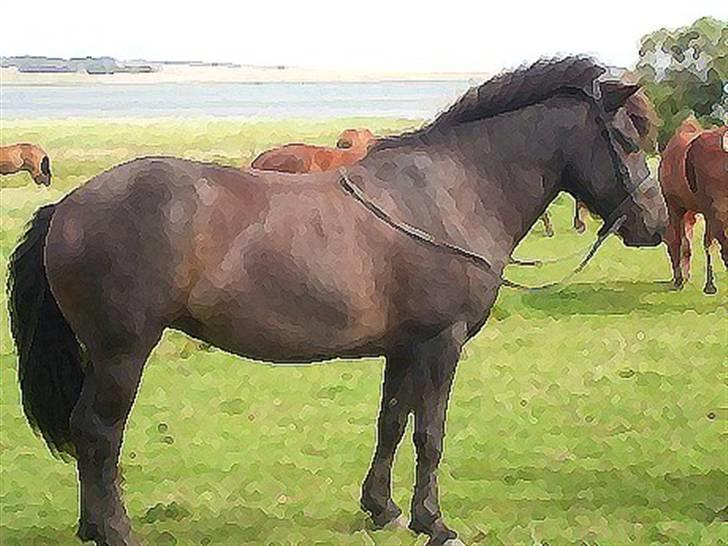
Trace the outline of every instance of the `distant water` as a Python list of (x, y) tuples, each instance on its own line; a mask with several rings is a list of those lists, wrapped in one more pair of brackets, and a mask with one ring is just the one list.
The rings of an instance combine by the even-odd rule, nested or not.
[(96, 84), (72, 86), (3, 86), (0, 93), (0, 113), (3, 120), (71, 117), (110, 118), (126, 117), (137, 118), (216, 116), (229, 116), (249, 118), (331, 118), (368, 116), (377, 117), (430, 118), (446, 107), (470, 86), (466, 81), (444, 82), (312, 83), (168, 83), (152, 85), (100, 85)]

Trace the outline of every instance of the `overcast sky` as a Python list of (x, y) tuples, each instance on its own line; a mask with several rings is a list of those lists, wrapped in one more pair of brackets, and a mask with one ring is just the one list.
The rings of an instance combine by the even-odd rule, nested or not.
[(233, 1), (205, 0), (199, 2), (142, 0), (105, 1), (67, 0), (39, 0), (29, 3), (15, 0), (4, 3), (0, 52), (4, 55), (32, 54), (64, 57), (108, 55), (123, 59), (224, 61), (260, 65), (291, 65), (314, 68), (391, 70), (396, 71), (496, 71), (547, 56), (569, 53), (590, 53), (609, 65), (628, 66), (634, 64), (641, 35), (661, 27), (683, 26), (706, 14), (728, 20), (728, 0), (692, 0), (677, 2), (666, 0), (549, 0), (530, 2), (515, 0), (478, 1), (444, 0), (399, 1), (395, 0), (365, 0)]

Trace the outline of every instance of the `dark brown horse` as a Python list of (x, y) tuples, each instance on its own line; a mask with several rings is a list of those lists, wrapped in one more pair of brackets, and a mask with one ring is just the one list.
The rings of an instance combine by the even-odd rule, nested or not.
[[(433, 546), (456, 539), (439, 509), (437, 469), (442, 455), (447, 402), (463, 344), (481, 329), (496, 298), (510, 254), (559, 191), (564, 190), (583, 200), (610, 225), (618, 221), (620, 235), (627, 246), (658, 245), (665, 222), (666, 211), (657, 183), (650, 176), (643, 153), (634, 149), (638, 133), (622, 105), (637, 88), (616, 82), (597, 83), (604, 69), (587, 58), (567, 58), (504, 74), (472, 90), (429, 125), (412, 133), (381, 141), (349, 172), (294, 175), (232, 168), (167, 157), (140, 158), (102, 173), (58, 202), (40, 209), (10, 262), (10, 307), (25, 413), (53, 449), (70, 451), (77, 458), (81, 492), (79, 536), (107, 545), (135, 544), (119, 487), (118, 458), (124, 430), (147, 357), (166, 328), (175, 328), (238, 355), (275, 362), (311, 362), (334, 357), (386, 356), (375, 456), (362, 487), (361, 505), (379, 526), (399, 519), (401, 511), (391, 497), (391, 466), (410, 413), (414, 413), (414, 442), (418, 462), (409, 528), (428, 535)], [(442, 245), (411, 237), (373, 213), (368, 203), (432, 236), (478, 254), (483, 261), (472, 260)], [(360, 189), (365, 203), (344, 190), (344, 181)]]
[(713, 294), (717, 292), (714, 280), (710, 247), (716, 239), (721, 249), (721, 255), (724, 265), (728, 268), (728, 125), (704, 131), (691, 141), (687, 148), (685, 169), (688, 186), (695, 195), (697, 204), (705, 219), (704, 249), (706, 258), (706, 282), (704, 288), (705, 294)]
[(260, 170), (296, 173), (325, 172), (341, 166), (351, 166), (365, 156), (375, 137), (368, 129), (347, 129), (340, 135), (335, 148), (296, 143), (288, 144), (263, 152), (251, 163), (251, 167)]
[(41, 147), (34, 144), (26, 143), (19, 143), (6, 146), (0, 146), (0, 175), (8, 175), (23, 171), (28, 172), (31, 176), (36, 184), (47, 186), (51, 183), (52, 176), (49, 156)]

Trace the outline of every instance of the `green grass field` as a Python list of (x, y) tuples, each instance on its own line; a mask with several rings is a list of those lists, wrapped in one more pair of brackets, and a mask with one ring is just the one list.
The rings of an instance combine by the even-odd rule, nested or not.
[[(701, 294), (704, 265), (699, 245), (693, 262), (694, 277), (681, 293), (669, 290), (670, 270), (665, 248), (630, 249), (610, 240), (586, 270), (564, 289), (522, 294), (505, 288), (485, 329), (466, 346), (451, 400), (445, 453), (440, 472), (442, 510), (467, 544), (728, 544), (728, 485), (726, 369), (728, 278), (719, 264), (717, 297)], [(249, 544), (412, 545), (426, 542), (404, 531), (371, 531), (358, 506), (359, 488), (372, 454), (382, 369), (380, 360), (340, 361), (309, 367), (269, 367), (201, 346), (180, 334), (169, 332), (150, 359), (128, 429), (122, 460), (128, 506), (139, 535), (150, 545), (236, 545)], [(26, 174), (3, 178), (1, 247), (4, 278), (8, 255), (35, 207), (59, 197), (103, 169), (140, 154), (167, 153), (243, 166), (269, 145), (298, 140), (330, 143), (341, 128), (366, 124), (380, 133), (405, 129), (413, 122), (384, 120), (342, 120), (334, 122), (112, 122), (90, 121), (3, 123), (2, 143), (24, 140), (41, 143), (51, 154), (56, 178), (51, 189), (35, 188)], [(0, 543), (4, 545), (76, 545), (77, 492), (74, 466), (54, 460), (23, 419), (4, 295), (0, 315)], [(552, 207), (557, 237), (548, 240), (539, 224), (516, 252), (520, 257), (558, 257), (589, 246), (599, 222), (591, 221), (589, 234), (579, 236), (570, 230), (571, 199), (559, 198)], [(413, 479), (413, 449), (407, 435), (395, 467), (395, 500), (408, 508)], [(536, 283), (559, 278), (577, 264), (578, 259), (532, 270), (510, 269), (511, 278)]]

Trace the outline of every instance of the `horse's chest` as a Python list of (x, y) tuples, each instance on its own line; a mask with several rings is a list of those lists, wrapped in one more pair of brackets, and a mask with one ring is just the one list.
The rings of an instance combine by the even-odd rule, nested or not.
[(400, 260), (393, 276), (394, 281), (391, 291), (393, 308), (402, 322), (416, 323), (428, 328), (436, 328), (463, 321), (470, 325), (479, 322), (487, 314), (495, 299), (496, 287), (493, 277), (469, 264), (461, 258), (445, 252), (436, 252), (428, 251), (430, 255), (414, 256)]

